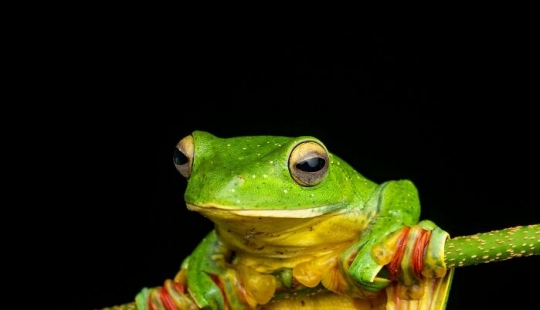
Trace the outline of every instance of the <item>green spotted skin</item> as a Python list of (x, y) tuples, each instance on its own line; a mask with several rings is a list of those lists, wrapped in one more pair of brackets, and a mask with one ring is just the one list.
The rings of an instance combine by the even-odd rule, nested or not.
[(536, 225), (520, 226), (484, 233), (480, 233), (475, 235), (458, 237), (450, 239), (445, 245), (445, 262), (448, 268), (475, 265), (479, 264), (506, 260), (518, 257), (536, 255), (540, 255), (540, 224), (534, 224)]

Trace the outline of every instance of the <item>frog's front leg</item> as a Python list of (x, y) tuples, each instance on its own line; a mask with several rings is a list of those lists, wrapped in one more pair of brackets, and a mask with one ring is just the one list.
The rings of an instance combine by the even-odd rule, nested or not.
[(222, 293), (217, 280), (214, 276), (226, 274), (225, 261), (227, 258), (228, 252), (217, 238), (213, 230), (203, 239), (190, 256), (186, 257), (182, 263), (181, 268), (173, 280), (167, 279), (162, 287), (144, 288), (136, 297), (137, 310), (186, 309), (199, 309), (205, 307), (212, 309), (224, 309), (225, 301), (225, 297)]
[[(347, 272), (354, 281), (363, 290), (370, 292), (378, 292), (389, 284), (392, 280), (396, 280), (402, 288), (400, 296), (404, 299), (416, 299), (422, 294), (418, 282), (421, 277), (443, 277), (446, 271), (443, 255), (444, 243), (449, 235), (429, 221), (418, 222), (420, 214), (420, 206), (418, 194), (414, 185), (409, 180), (385, 182), (377, 188), (366, 205), (366, 210), (374, 214), (370, 225), (358, 241), (340, 256), (341, 268)], [(380, 277), (380, 272), (386, 264), (388, 274)]]
[[(232, 252), (219, 239), (213, 230), (203, 240), (189, 257), (184, 260), (180, 271), (173, 280), (167, 280), (163, 287), (145, 289), (136, 297), (137, 309), (159, 310), (164, 309), (249, 309), (254, 308), (257, 303), (263, 303), (269, 301), (274, 292), (275, 286), (273, 277), (259, 274), (245, 266), (235, 266), (230, 263)], [(253, 281), (269, 289), (262, 291), (253, 285)], [(271, 283), (264, 285), (265, 281)]]

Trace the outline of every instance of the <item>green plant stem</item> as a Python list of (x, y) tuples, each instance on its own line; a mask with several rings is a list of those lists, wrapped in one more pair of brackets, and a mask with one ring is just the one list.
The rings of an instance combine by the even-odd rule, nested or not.
[(540, 224), (533, 224), (535, 225), (520, 226), (467, 236), (456, 237), (448, 240), (445, 245), (445, 262), (448, 268), (455, 267), (459, 267), (506, 260), (519, 257), (538, 255), (540, 254)]

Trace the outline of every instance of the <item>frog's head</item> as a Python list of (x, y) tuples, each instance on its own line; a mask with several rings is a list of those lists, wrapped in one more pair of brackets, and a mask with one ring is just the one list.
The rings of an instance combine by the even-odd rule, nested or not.
[(358, 197), (367, 196), (360, 192), (372, 189), (374, 184), (363, 177), (338, 157), (328, 152), (323, 143), (314, 137), (304, 136), (294, 138), (271, 136), (259, 136), (239, 137), (222, 139), (201, 131), (196, 131), (181, 140), (178, 144), (174, 157), (174, 163), (178, 171), (189, 180), (185, 195), (185, 200), (189, 209), (203, 214), (212, 219), (234, 216), (268, 218), (309, 218), (344, 208), (360, 202)]

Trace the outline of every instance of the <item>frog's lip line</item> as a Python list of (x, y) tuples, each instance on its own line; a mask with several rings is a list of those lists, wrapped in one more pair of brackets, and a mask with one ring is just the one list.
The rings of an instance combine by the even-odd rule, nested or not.
[(197, 205), (186, 203), (188, 210), (194, 211), (202, 213), (211, 212), (224, 212), (241, 216), (254, 217), (279, 218), (313, 218), (329, 212), (329, 207), (327, 206), (312, 207), (303, 209), (285, 209), (281, 210), (273, 209), (239, 209), (236, 207), (213, 205)]

